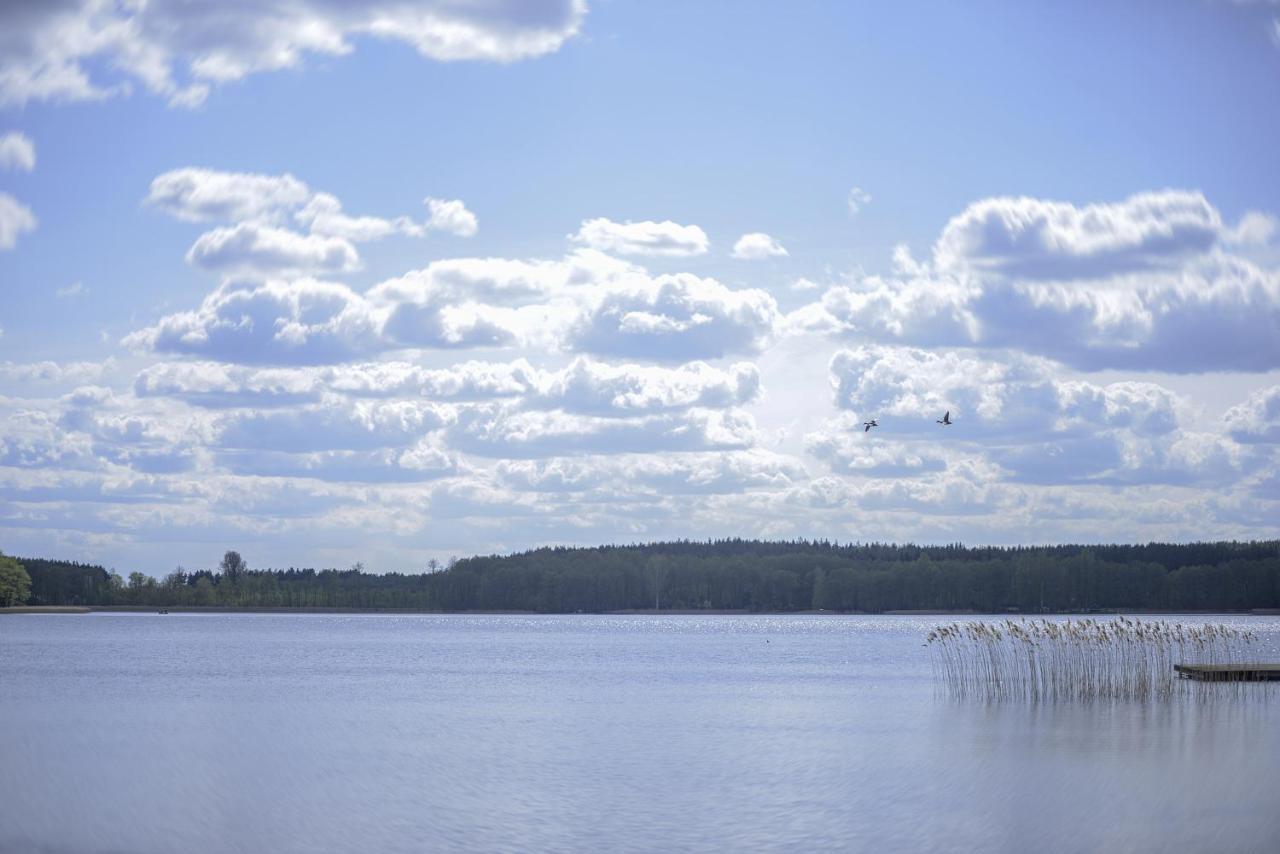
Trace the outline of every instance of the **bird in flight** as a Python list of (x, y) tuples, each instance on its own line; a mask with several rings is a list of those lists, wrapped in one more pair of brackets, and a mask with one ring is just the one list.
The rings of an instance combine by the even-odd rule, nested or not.
[(943, 425), (949, 426), (953, 423), (950, 419), (949, 409), (944, 415), (943, 419), (937, 420), (935, 422)]
[(871, 428), (879, 426), (877, 420), (873, 418), (871, 420), (864, 422), (864, 433), (869, 431)]

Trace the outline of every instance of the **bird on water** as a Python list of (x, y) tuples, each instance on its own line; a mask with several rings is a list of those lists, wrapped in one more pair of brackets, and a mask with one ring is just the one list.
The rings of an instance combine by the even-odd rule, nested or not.
[(935, 422), (943, 425), (949, 426), (953, 423), (950, 419), (949, 409), (944, 415), (943, 419), (937, 420)]

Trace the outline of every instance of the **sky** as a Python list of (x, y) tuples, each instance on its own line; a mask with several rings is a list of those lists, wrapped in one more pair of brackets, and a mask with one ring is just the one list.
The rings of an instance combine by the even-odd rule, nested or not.
[(1280, 3), (1221, 0), (1130, 2), (671, 3), (630, 0), (131, 2), (18, 0), (0, 5), (0, 550), (151, 572), (212, 567), (227, 548), (255, 565), (421, 571), (429, 560), (542, 546), (728, 536), (973, 544), (1277, 538), (1280, 530)]

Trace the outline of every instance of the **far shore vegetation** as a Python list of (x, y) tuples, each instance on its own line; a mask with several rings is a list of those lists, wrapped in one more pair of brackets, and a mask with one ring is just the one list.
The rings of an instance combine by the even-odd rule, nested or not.
[(228, 551), (215, 569), (177, 569), (160, 579), (137, 571), (125, 576), (97, 565), (39, 558), (0, 558), (0, 606), (136, 606), (159, 607), (409, 609), (429, 611), (525, 611), (555, 613), (651, 610), (783, 612), (794, 611), (879, 612), (895, 610), (1041, 613), (1122, 610), (1242, 611), (1280, 608), (1280, 541), (1174, 544), (1007, 547), (929, 546), (731, 539), (580, 548), (542, 548), (516, 554), (472, 557), (413, 573), (368, 573), (359, 565), (346, 569), (252, 569), (237, 551)]

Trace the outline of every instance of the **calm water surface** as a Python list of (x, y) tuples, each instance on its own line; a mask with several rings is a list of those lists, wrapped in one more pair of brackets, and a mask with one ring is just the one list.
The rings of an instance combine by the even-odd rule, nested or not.
[[(1227, 699), (1221, 694), (1150, 704), (981, 705), (935, 696), (921, 637), (941, 619), (916, 617), (201, 615), (0, 616), (0, 852), (670, 851), (1274, 851), (1280, 848), (1280, 691)], [(1222, 618), (1262, 633), (1264, 655), (1280, 659), (1280, 618)]]

